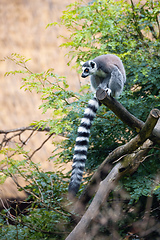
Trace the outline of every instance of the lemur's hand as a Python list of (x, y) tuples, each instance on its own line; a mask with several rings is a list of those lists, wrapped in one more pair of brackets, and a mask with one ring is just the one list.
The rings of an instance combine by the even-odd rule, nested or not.
[(112, 92), (110, 88), (105, 88), (104, 90), (106, 91), (109, 96), (111, 96), (111, 92)]

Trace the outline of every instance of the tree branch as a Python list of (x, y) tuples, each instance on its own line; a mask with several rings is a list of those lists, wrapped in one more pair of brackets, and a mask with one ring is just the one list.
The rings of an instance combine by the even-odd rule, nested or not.
[(53, 135), (54, 134), (50, 134), (43, 142), (37, 149), (32, 152), (32, 154), (27, 158), (30, 159), (31, 159), (36, 152), (40, 150), (43, 146)]
[[(152, 110), (149, 115), (142, 129), (139, 134), (132, 139), (127, 143), (117, 148), (111, 152), (99, 167), (89, 182), (89, 183), (81, 195), (78, 202), (77, 201), (76, 211), (78, 212), (82, 212), (86, 205), (95, 193), (99, 185), (100, 181), (104, 179), (107, 175), (110, 169), (111, 168), (109, 164), (115, 162), (122, 160), (123, 158), (129, 154), (134, 153), (147, 139), (150, 135), (159, 118), (160, 114), (159, 116), (160, 111), (158, 110)], [(150, 142), (147, 147), (151, 146), (152, 141), (148, 141)], [(146, 145), (141, 148), (146, 148)]]
[[(69, 235), (66, 239), (66, 240), (70, 240), (79, 239), (86, 234), (86, 231), (91, 222), (97, 215), (99, 211), (99, 209), (107, 198), (110, 192), (113, 188), (117, 182), (124, 174), (129, 173), (135, 171), (139, 165), (139, 161), (137, 161), (137, 156), (142, 157), (142, 149), (137, 155), (136, 157), (132, 155), (130, 157), (129, 155), (125, 156), (122, 160), (118, 162), (110, 172), (106, 178), (100, 183), (97, 191), (94, 198), (89, 207), (77, 225)], [(117, 149), (119, 149), (121, 153), (121, 148), (125, 149), (125, 153), (129, 153), (132, 152), (142, 145), (150, 135), (159, 118), (160, 115), (160, 111), (156, 110), (152, 110), (149, 115), (142, 129), (138, 135), (132, 139), (128, 143)], [(100, 167), (93, 176), (91, 181), (99, 179), (100, 181), (100, 177), (97, 178), (97, 174), (98, 175), (100, 176), (100, 172), (104, 170), (104, 165), (105, 167), (106, 159), (101, 165)], [(148, 144), (149, 147), (152, 143), (150, 140)], [(145, 153), (146, 155), (146, 149), (144, 149)]]
[(14, 129), (4, 130), (0, 130), (0, 134), (6, 134), (16, 132), (22, 131), (21, 132), (28, 130), (43, 131), (50, 132), (50, 128), (48, 127), (43, 128), (41, 127), (42, 128), (37, 127), (34, 125), (30, 126), (24, 127)]
[[(119, 119), (137, 132), (141, 132), (140, 131), (144, 125), (144, 122), (140, 120), (130, 113), (128, 112), (126, 108), (115, 99), (111, 97), (109, 97), (105, 90), (104, 90), (101, 88), (99, 88), (96, 93), (96, 97), (106, 106), (116, 114)], [(155, 128), (149, 138), (152, 141), (160, 145), (160, 128)], [(159, 111), (158, 109), (157, 111)], [(159, 114), (158, 112), (157, 114)]]
[(98, 213), (99, 208), (109, 194), (109, 193), (111, 189), (118, 179), (121, 174), (120, 175), (119, 170), (122, 166), (122, 164), (120, 161), (111, 171), (107, 177), (102, 181), (96, 194), (93, 200), (88, 209), (79, 222), (73, 230), (66, 239), (66, 240), (70, 240), (81, 239), (82, 236), (84, 240), (85, 238), (86, 230), (88, 227), (92, 219), (95, 218)]
[[(50, 132), (51, 130), (51, 128), (49, 127), (45, 127), (41, 126), (43, 127), (38, 127), (34, 125), (32, 125), (30, 126), (17, 128), (15, 129), (4, 130), (0, 130), (0, 134), (7, 134), (16, 132), (20, 132), (23, 133), (25, 131), (29, 130), (33, 131), (46, 132)], [(66, 137), (65, 134), (66, 133), (62, 133), (58, 134), (59, 136)], [(56, 133), (51, 133), (54, 134)]]
[[(14, 129), (4, 130), (0, 130), (0, 134), (4, 135), (3, 136), (2, 139), (0, 143), (0, 150), (2, 147), (6, 147), (9, 142), (17, 137), (19, 138), (20, 146), (22, 147), (27, 144), (28, 141), (34, 133), (35, 131), (42, 132), (50, 132), (50, 134), (48, 138), (41, 144), (41, 146), (34, 151), (29, 158), (30, 158), (39, 150), (43, 147), (44, 143), (46, 143), (51, 136), (55, 135), (57, 134), (55, 132), (51, 133), (51, 129), (48, 127), (38, 127), (34, 125), (30, 126), (24, 127)], [(23, 133), (26, 131), (31, 131), (31, 132), (28, 137), (27, 136), (25, 140), (22, 139)], [(63, 137), (65, 137), (65, 133), (60, 133), (56, 135)], [(16, 151), (10, 155), (10, 157), (15, 154)]]

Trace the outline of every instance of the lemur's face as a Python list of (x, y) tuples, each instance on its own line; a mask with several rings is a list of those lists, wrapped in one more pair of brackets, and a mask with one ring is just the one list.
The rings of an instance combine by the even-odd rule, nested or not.
[(97, 70), (97, 66), (95, 62), (93, 61), (89, 61), (85, 62), (82, 66), (82, 70), (83, 70), (81, 77), (85, 78), (90, 75), (93, 75)]

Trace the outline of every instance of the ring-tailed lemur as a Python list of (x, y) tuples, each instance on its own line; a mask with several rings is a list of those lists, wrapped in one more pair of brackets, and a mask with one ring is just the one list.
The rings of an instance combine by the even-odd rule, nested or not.
[[(91, 85), (92, 91), (95, 93), (98, 87), (105, 89), (110, 96), (118, 98), (122, 92), (126, 78), (125, 70), (122, 62), (118, 56), (112, 54), (103, 55), (99, 56), (92, 60), (85, 62), (82, 66), (83, 71), (81, 76), (84, 78), (90, 75)], [(81, 123), (79, 127), (74, 150), (74, 155), (73, 160), (71, 180), (69, 186), (69, 192), (74, 195), (78, 192), (79, 188), (82, 178), (86, 160), (89, 140), (90, 129), (93, 120), (96, 115), (96, 112), (100, 105), (96, 97), (92, 98), (94, 99), (89, 100), (87, 108), (85, 109), (84, 116), (81, 121)]]

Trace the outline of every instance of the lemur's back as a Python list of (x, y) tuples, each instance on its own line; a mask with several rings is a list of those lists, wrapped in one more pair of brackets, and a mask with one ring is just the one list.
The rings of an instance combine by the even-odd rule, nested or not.
[(105, 54), (107, 55), (102, 55), (95, 58), (92, 60), (99, 64), (100, 66), (104, 71), (104, 72), (109, 70), (112, 71), (112, 65), (114, 65), (118, 67), (122, 74), (124, 78), (124, 83), (126, 80), (126, 76), (124, 67), (122, 62), (120, 58), (117, 56), (113, 54)]

